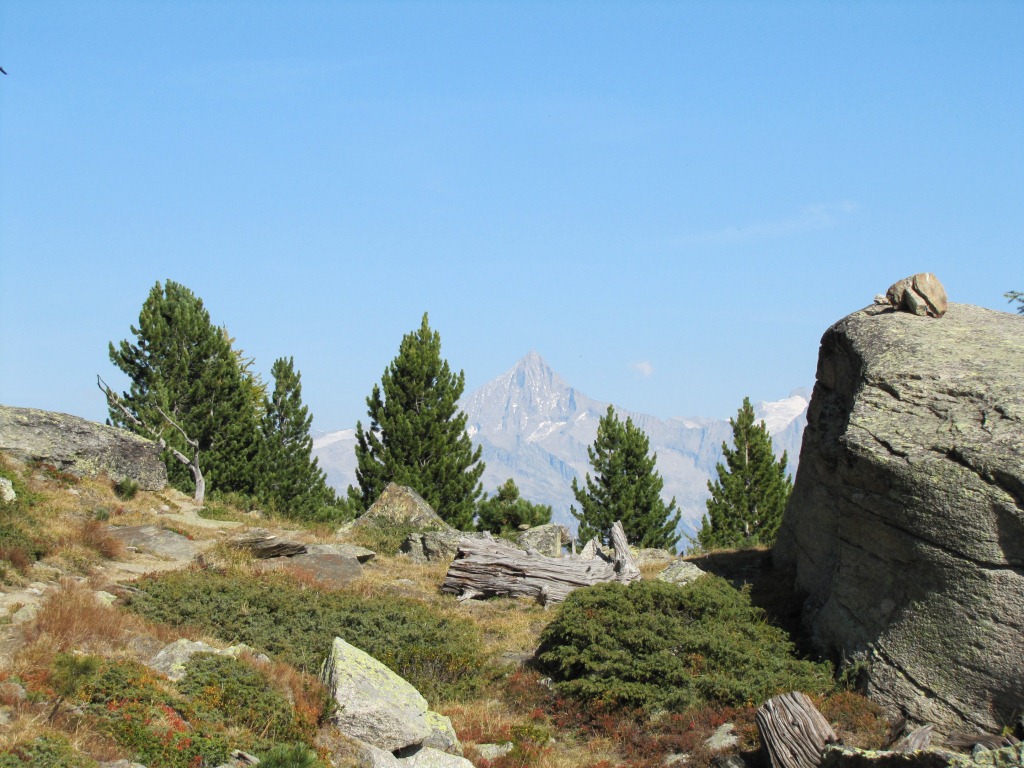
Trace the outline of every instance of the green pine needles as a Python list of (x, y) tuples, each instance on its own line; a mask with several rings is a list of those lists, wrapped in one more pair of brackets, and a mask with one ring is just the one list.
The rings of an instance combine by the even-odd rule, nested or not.
[(661, 498), (663, 480), (655, 468), (657, 455), (649, 455), (649, 441), (647, 435), (628, 418), (622, 423), (618, 418), (613, 407), (609, 406), (606, 415), (600, 419), (595, 443), (587, 450), (595, 475), (586, 474), (586, 488), (580, 488), (575, 478), (571, 486), (581, 510), (571, 507), (571, 513), (579, 522), (578, 539), (585, 542), (595, 537), (608, 544), (612, 525), (621, 520), (628, 541), (636, 547), (674, 549), (680, 537), (676, 530), (682, 514), (676, 510), (674, 497), (667, 506)]
[(1017, 313), (1024, 315), (1024, 292), (1018, 291), (1010, 291), (1003, 295), (1012, 304), (1017, 302)]
[(479, 481), (484, 469), (480, 447), (474, 449), (466, 430), (466, 415), (458, 410), (457, 402), (464, 389), (464, 372), (454, 374), (441, 355), (440, 335), (429, 327), (428, 316), (424, 313), (420, 328), (404, 336), (397, 357), (393, 359), (367, 400), (370, 428), (365, 430), (359, 421), (356, 430), (357, 488), (349, 486), (349, 502), (359, 510), (367, 510), (391, 481), (410, 487), (421, 495), (446, 522), (464, 531), (471, 528), (482, 486)]
[(770, 546), (774, 543), (792, 487), (792, 481), (786, 473), (787, 455), (776, 461), (770, 435), (764, 422), (755, 423), (754, 411), (747, 397), (735, 418), (731, 419), (734, 447), (722, 446), (725, 463), (716, 466), (718, 480), (707, 483), (712, 497), (706, 501), (708, 511), (697, 534), (697, 543), (702, 550), (751, 547), (761, 545)]
[(478, 503), (478, 516), (476, 526), (478, 531), (488, 531), (497, 535), (550, 523), (552, 518), (552, 508), (547, 505), (535, 504), (521, 498), (519, 489), (511, 477), (498, 489), (495, 497), (486, 497)]

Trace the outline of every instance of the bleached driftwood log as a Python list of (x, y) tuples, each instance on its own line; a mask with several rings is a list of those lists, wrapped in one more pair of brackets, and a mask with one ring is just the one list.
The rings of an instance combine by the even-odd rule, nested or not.
[(772, 768), (817, 768), (821, 763), (826, 745), (837, 742), (838, 738), (828, 722), (818, 711), (809, 697), (801, 692), (792, 692), (771, 698), (757, 710), (756, 720), (761, 740), (769, 754)]
[(456, 556), (449, 568), (441, 588), (443, 592), (458, 595), (460, 599), (497, 596), (532, 597), (544, 604), (562, 601), (573, 589), (611, 581), (627, 583), (640, 579), (640, 572), (630, 551), (621, 522), (616, 522), (612, 528), (611, 537), (615, 555), (613, 560), (603, 559), (551, 558), (532, 551), (526, 552), (499, 541), (465, 539), (460, 541)]

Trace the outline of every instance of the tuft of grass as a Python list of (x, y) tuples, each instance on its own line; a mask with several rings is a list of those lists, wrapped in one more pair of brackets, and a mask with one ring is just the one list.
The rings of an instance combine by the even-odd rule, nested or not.
[(139, 490), (139, 484), (129, 478), (125, 478), (113, 484), (113, 492), (118, 498), (124, 501), (132, 500), (137, 494)]

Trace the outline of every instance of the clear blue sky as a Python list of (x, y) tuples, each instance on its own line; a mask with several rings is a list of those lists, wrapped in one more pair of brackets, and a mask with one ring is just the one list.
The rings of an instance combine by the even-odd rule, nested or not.
[(951, 300), (1008, 310), (1003, 292), (1024, 288), (1024, 2), (215, 2), (61, 2), (0, 0), (0, 150), (0, 402), (105, 417), (94, 375), (125, 385), (107, 359), (107, 342), (126, 338), (153, 283), (169, 278), (190, 286), (267, 377), (275, 357), (294, 355), (317, 430), (348, 428), (365, 415), (365, 397), (425, 310), (441, 335), (444, 354), (473, 390), (533, 349), (589, 396), (658, 415), (731, 416), (744, 398), (776, 399), (813, 381), (819, 339), (826, 327), (909, 273), (932, 270), (946, 284)]

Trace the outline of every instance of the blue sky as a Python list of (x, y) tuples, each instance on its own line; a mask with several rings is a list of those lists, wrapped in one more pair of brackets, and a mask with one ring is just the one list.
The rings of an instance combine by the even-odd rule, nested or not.
[(931, 270), (945, 283), (951, 299), (1006, 311), (1005, 291), (1024, 288), (1024, 8), (1021, 2), (692, 2), (14, 2), (0, 2), (0, 153), (0, 403), (65, 411), (100, 420), (106, 412), (94, 375), (125, 386), (107, 359), (107, 342), (126, 338), (153, 283), (170, 278), (191, 287), (267, 377), (275, 357), (294, 355), (317, 430), (342, 429), (365, 417), (364, 399), (425, 310), (441, 335), (444, 354), (473, 390), (534, 349), (574, 385), (592, 397), (662, 416), (730, 416), (744, 398), (776, 399), (813, 382), (819, 338), (827, 327), (909, 273)]

